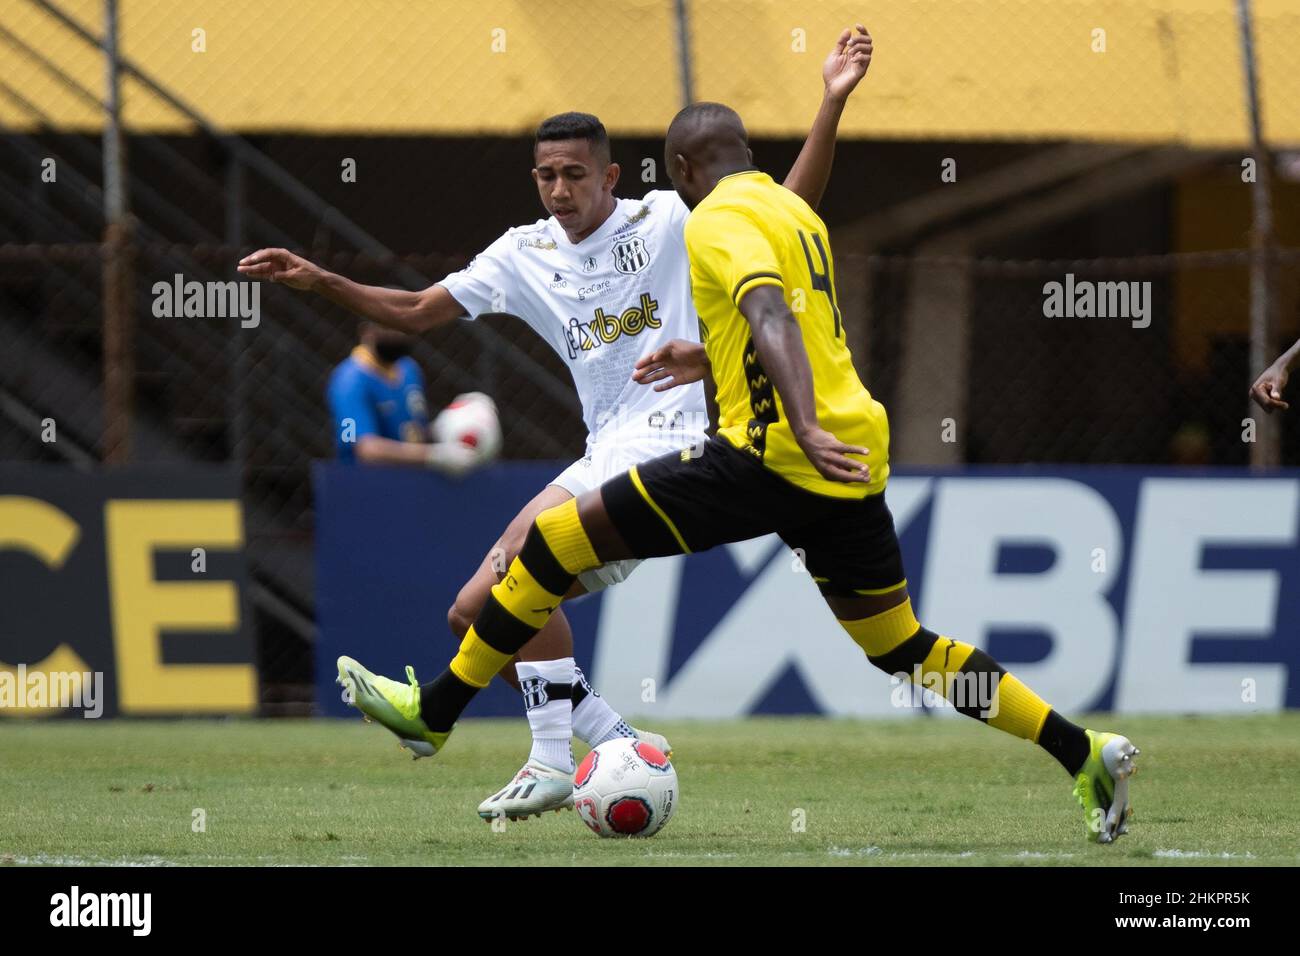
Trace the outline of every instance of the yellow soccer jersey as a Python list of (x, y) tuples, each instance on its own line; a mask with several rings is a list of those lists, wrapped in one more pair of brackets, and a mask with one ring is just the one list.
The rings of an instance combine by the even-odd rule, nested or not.
[[(888, 426), (885, 410), (863, 386), (852, 363), (834, 291), (834, 267), (825, 224), (803, 200), (760, 171), (745, 171), (725, 177), (691, 214), (684, 231), (690, 261), (693, 296), (717, 391), (719, 435), (735, 446), (756, 456), (770, 469), (797, 486), (819, 494), (838, 497), (861, 497), (883, 491), (888, 475)], [(749, 325), (737, 306), (747, 292), (760, 285), (778, 285), (798, 322), (812, 370), (817, 416), (820, 426), (846, 443), (869, 448), (870, 484), (828, 481), (817, 472), (794, 440), (780, 399), (758, 360)]]

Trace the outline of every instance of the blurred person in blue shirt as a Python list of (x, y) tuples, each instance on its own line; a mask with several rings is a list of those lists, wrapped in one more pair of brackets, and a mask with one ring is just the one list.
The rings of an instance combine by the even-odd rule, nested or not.
[(360, 344), (332, 372), (326, 394), (332, 415), (337, 454), (339, 461), (428, 467), (450, 475), (464, 474), (478, 463), (476, 452), (458, 443), (432, 441), (423, 377), (418, 364), (410, 356), (415, 341), (411, 336), (367, 322), (360, 329)]

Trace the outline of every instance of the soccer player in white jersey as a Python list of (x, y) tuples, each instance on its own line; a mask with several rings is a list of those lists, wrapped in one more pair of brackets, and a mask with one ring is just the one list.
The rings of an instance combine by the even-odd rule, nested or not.
[[(537, 130), (532, 175), (549, 218), (509, 230), (461, 270), (418, 292), (359, 285), (282, 249), (262, 249), (240, 260), (240, 273), (312, 291), (375, 322), (408, 332), (423, 332), (459, 317), (504, 312), (521, 318), (550, 345), (570, 369), (581, 400), (587, 433), (586, 454), (563, 471), (515, 516), (449, 610), (448, 621), (457, 638), (464, 638), (539, 512), (592, 489), (640, 462), (703, 442), (708, 419), (702, 383), (659, 391), (633, 381), (637, 360), (681, 339), (699, 340), (682, 229), (689, 212), (674, 190), (653, 190), (637, 201), (614, 197), (620, 166), (611, 162), (608, 138), (601, 121), (589, 114), (565, 113), (546, 119)], [(620, 736), (636, 736), (667, 752), (670, 745), (659, 735), (633, 729), (594, 691), (573, 661), (572, 634), (560, 610), (500, 673), (522, 691), (534, 742), (527, 762), (507, 786), (479, 805), (480, 816), (516, 819), (572, 804), (573, 734), (592, 746)], [(784, 184), (815, 208), (830, 176), (837, 125), (846, 100), (868, 69), (872, 50), (871, 36), (863, 26), (844, 30), (823, 65), (824, 96), (809, 136)], [(339, 658), (340, 681), (417, 756), (433, 754), (434, 746), (408, 717), (418, 711), (420, 687), (408, 666), (409, 687), (371, 673), (350, 657)], [(624, 580), (637, 561), (611, 564), (579, 577), (574, 593), (591, 592)]]

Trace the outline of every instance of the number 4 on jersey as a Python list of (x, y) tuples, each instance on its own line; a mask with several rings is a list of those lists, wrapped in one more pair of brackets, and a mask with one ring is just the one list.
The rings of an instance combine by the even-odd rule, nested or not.
[(808, 242), (808, 235), (799, 229), (800, 242), (808, 265), (813, 289), (823, 292), (827, 295), (834, 319), (834, 332), (836, 339), (840, 336), (842, 325), (841, 314), (835, 301), (834, 289), (830, 277), (830, 268), (827, 252), (821, 236), (815, 232), (810, 234), (820, 260), (821, 272), (815, 266)]

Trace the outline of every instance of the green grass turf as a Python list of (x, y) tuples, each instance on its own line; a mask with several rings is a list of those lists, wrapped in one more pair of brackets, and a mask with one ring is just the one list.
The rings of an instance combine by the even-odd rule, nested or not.
[[(965, 719), (931, 719), (866, 722), (801, 718), (655, 724), (673, 742), (683, 795), (675, 819), (651, 840), (599, 840), (570, 811), (507, 825), (500, 833), (476, 818), (477, 801), (506, 782), (525, 757), (528, 731), (523, 720), (464, 721), (443, 756), (413, 763), (382, 728), (355, 720), (0, 722), (0, 864), (366, 864), (1123, 865), (1297, 865), (1300, 861), (1300, 714), (1237, 718), (1099, 718), (1093, 726), (1124, 731), (1144, 750), (1135, 784), (1133, 832), (1111, 847), (1088, 846), (1065, 772), (1038, 748)], [(206, 832), (192, 832), (194, 808), (206, 810)], [(806, 812), (805, 831), (792, 828), (797, 808)]]

